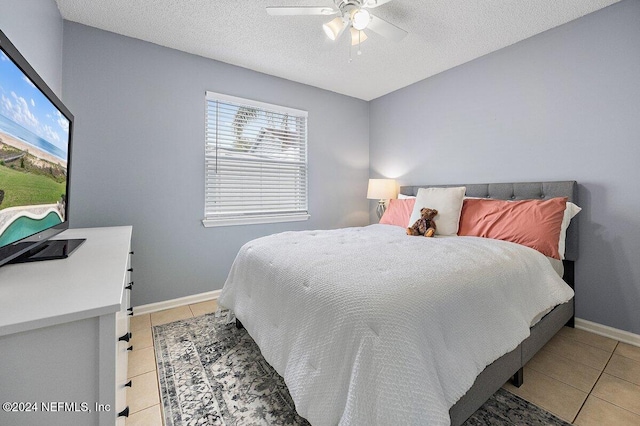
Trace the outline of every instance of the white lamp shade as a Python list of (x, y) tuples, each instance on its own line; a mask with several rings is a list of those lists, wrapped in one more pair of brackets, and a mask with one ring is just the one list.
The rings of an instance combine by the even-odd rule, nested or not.
[(351, 29), (350, 27), (351, 40), (352, 38), (351, 43), (352, 45), (356, 45), (363, 42), (368, 38), (364, 31), (359, 31), (352, 27)]
[(336, 40), (343, 31), (345, 27), (345, 24), (342, 17), (337, 17), (327, 23), (323, 24), (323, 29), (328, 38), (332, 40)]
[(391, 199), (396, 198), (397, 192), (397, 187), (395, 179), (369, 179), (368, 189), (367, 194), (367, 199)]
[(359, 31), (365, 29), (368, 25), (371, 20), (371, 15), (366, 9), (360, 9), (355, 11), (352, 15), (351, 19), (352, 25), (355, 29)]

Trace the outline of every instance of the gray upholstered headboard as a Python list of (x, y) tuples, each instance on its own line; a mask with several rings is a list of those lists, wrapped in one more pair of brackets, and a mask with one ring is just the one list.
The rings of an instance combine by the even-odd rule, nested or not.
[[(514, 183), (472, 184), (448, 185), (432, 185), (400, 186), (400, 193), (407, 195), (416, 195), (419, 188), (436, 187), (443, 187), (466, 186), (466, 196), (473, 197), (490, 198), (506, 200), (541, 199), (547, 199), (557, 197), (568, 197), (568, 200), (579, 205), (578, 200), (578, 186), (576, 181), (558, 181), (556, 182), (536, 182)], [(565, 256), (566, 260), (575, 261), (578, 257), (578, 216), (574, 217), (567, 231)]]

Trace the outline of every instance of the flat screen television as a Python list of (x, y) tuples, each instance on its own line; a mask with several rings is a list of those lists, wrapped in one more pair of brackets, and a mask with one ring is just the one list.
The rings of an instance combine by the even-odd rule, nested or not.
[(0, 30), (0, 264), (67, 257), (81, 242), (64, 240), (52, 241), (52, 237), (69, 227), (69, 187), (72, 133), (74, 117), (4, 34)]

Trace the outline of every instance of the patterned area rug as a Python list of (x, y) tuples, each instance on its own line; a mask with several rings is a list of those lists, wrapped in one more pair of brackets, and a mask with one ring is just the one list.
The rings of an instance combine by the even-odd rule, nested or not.
[[(244, 329), (237, 329), (234, 324), (225, 324), (225, 319), (210, 314), (203, 316), (153, 327), (153, 331), (161, 395), (166, 426), (217, 425), (310, 425), (307, 421), (298, 415), (283, 380), (263, 358), (257, 346)], [(466, 423), (467, 426), (502, 425), (570, 425), (551, 414), (500, 388)]]

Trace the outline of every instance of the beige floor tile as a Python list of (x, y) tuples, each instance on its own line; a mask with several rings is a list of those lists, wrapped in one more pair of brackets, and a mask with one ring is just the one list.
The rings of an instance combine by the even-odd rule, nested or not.
[(143, 328), (136, 330), (132, 331), (132, 337), (130, 341), (130, 345), (134, 346), (134, 350), (137, 350), (153, 346), (152, 331), (150, 327), (148, 328)]
[[(605, 369), (605, 372), (611, 375), (633, 383), (640, 386), (640, 361), (638, 361), (618, 355), (614, 354)], [(638, 398), (640, 398), (639, 394)]]
[(611, 355), (610, 352), (561, 336), (554, 336), (544, 347), (544, 349), (569, 359), (602, 371), (605, 367)]
[(131, 331), (137, 330), (143, 328), (150, 328), (151, 326), (150, 314), (144, 314), (140, 315), (135, 315), (130, 318), (130, 327)]
[(156, 370), (156, 365), (154, 347), (150, 347), (131, 351), (128, 356), (128, 377), (130, 378), (145, 373)]
[(607, 374), (603, 373), (593, 390), (592, 395), (639, 415), (640, 415), (640, 386)]
[(126, 419), (126, 426), (162, 426), (163, 422), (162, 419), (162, 415), (160, 405), (155, 405), (145, 409), (132, 414)]
[(193, 304), (189, 305), (194, 317), (203, 315), (215, 312), (217, 308), (217, 300), (211, 300)]
[(572, 339), (607, 351), (610, 353), (614, 350), (618, 342), (617, 340), (598, 335), (587, 331), (565, 326), (559, 331), (558, 335)]
[(591, 391), (601, 373), (600, 370), (575, 362), (546, 350), (541, 350), (532, 358), (526, 366), (530, 368), (581, 390), (587, 393)]
[(193, 315), (188, 305), (184, 305), (178, 307), (157, 312), (151, 313), (151, 324), (155, 326), (164, 324), (193, 317)]
[(601, 426), (605, 425), (626, 426), (636, 426), (640, 425), (640, 416), (595, 397), (591, 395), (588, 399), (578, 415), (574, 424), (578, 426)]
[(633, 359), (640, 362), (640, 347), (634, 346), (624, 343), (620, 342), (617, 347), (615, 353), (622, 356)]
[(158, 388), (158, 383), (155, 370), (153, 371), (136, 376), (131, 379), (133, 385), (127, 391), (127, 404), (130, 409), (130, 413), (134, 413), (150, 407), (159, 404), (160, 400)]
[(524, 383), (519, 389), (509, 383), (505, 384), (504, 388), (530, 402), (552, 413), (568, 422), (572, 422), (586, 399), (587, 393), (552, 378), (529, 368), (525, 367), (524, 376)]

